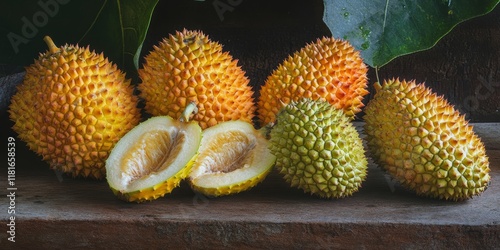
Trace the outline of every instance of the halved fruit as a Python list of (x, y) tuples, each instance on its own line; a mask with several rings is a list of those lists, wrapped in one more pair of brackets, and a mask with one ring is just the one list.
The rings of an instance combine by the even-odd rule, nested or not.
[(110, 154), (106, 162), (107, 181), (114, 194), (122, 200), (140, 202), (157, 199), (170, 192), (189, 174), (190, 168), (196, 156), (202, 138), (202, 130), (197, 122), (182, 122), (167, 116), (159, 116), (151, 118), (135, 127), (120, 139)]
[(250, 123), (239, 120), (220, 123), (203, 131), (203, 137), (200, 145), (199, 152), (188, 178), (192, 188), (196, 191), (208, 196), (216, 196), (227, 195), (237, 193), (251, 188), (260, 182), (265, 178), (272, 168), (276, 159), (268, 149), (268, 142), (261, 131), (255, 129)]

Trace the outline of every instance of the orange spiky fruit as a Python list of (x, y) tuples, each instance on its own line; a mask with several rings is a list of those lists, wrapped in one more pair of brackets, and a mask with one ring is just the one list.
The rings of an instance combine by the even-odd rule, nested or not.
[(145, 100), (145, 110), (154, 116), (167, 115), (175, 119), (179, 118), (183, 111), (190, 102), (195, 102), (198, 107), (198, 112), (193, 118), (204, 129), (224, 121), (239, 120), (251, 122), (254, 116), (255, 108), (253, 97), (253, 92), (244, 71), (238, 65), (238, 60), (234, 59), (229, 53), (222, 50), (222, 45), (209, 39), (210, 38), (200, 31), (183, 30), (166, 38), (145, 57), (145, 63), (139, 71), (139, 75), (142, 81), (138, 87), (141, 92), (140, 96)]
[(57, 48), (50, 37), (45, 37), (49, 50), (40, 56), (33, 64), (26, 68), (26, 73), (23, 83), (18, 87), (17, 92), (12, 98), (9, 111), (11, 120), (15, 122), (13, 129), (28, 146), (50, 164), (51, 168), (76, 176), (91, 177), (101, 180), (105, 173), (105, 162), (110, 152), (118, 140), (138, 123), (140, 119), (140, 111), (137, 107), (138, 98), (133, 95), (133, 88), (123, 72), (102, 55), (76, 45), (65, 45)]
[(287, 58), (267, 79), (261, 89), (258, 104), (258, 116), (262, 126), (275, 121), (276, 115), (281, 108), (292, 101), (297, 101), (302, 98), (308, 98), (314, 100), (322, 99), (328, 102), (336, 108), (341, 109), (351, 118), (363, 108), (362, 98), (367, 94), (367, 68), (357, 50), (346, 41), (324, 37), (307, 45)]

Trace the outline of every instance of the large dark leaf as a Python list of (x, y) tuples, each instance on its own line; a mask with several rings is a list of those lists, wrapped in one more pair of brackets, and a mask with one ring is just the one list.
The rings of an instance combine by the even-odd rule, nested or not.
[(350, 0), (324, 0), (324, 15), (323, 19), (331, 31), (333, 36), (348, 40), (360, 51), (366, 63), (373, 67), (380, 67), (399, 56), (427, 49), (433, 46), (457, 24), (468, 19), (488, 13), (498, 4), (499, 0), (483, 0), (479, 1), (461, 0), (421, 0), (417, 1), (401, 0), (360, 0), (356, 1)]
[(45, 35), (51, 36), (56, 44), (78, 44), (89, 47), (99, 53), (102, 52), (122, 69), (130, 73), (134, 74), (138, 66), (139, 54), (149, 26), (153, 10), (159, 0), (123, 0), (119, 1), (101, 0), (72, 1), (68, 0), (18, 0), (14, 1), (1, 1), (0, 8), (4, 13), (0, 17), (0, 63), (4, 64), (25, 66), (33, 62), (38, 54), (47, 50), (46, 46), (42, 40)]

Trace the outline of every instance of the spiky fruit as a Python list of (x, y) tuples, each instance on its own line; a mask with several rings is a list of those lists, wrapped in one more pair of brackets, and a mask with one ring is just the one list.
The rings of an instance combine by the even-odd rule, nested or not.
[(196, 122), (191, 122), (176, 120), (168, 116), (159, 116), (150, 118), (133, 129), (120, 140), (112, 151), (106, 163), (107, 181), (113, 193), (123, 200), (133, 202), (140, 202), (157, 199), (171, 192), (187, 176), (196, 157), (202, 136), (202, 130)]
[(204, 129), (223, 121), (240, 120), (251, 122), (254, 116), (255, 109), (252, 90), (244, 71), (237, 65), (238, 61), (234, 59), (228, 52), (223, 52), (221, 44), (211, 41), (203, 32), (184, 30), (166, 38), (145, 57), (145, 63), (139, 71), (139, 75), (142, 81), (138, 87), (141, 92), (140, 96), (145, 100), (145, 110), (154, 116), (165, 115), (178, 118), (189, 102), (197, 102), (199, 110), (193, 119), (199, 122), (200, 126)]
[(367, 162), (361, 140), (355, 128), (350, 122), (350, 118), (344, 114), (342, 110), (337, 109), (326, 101), (305, 99), (301, 99), (297, 102), (293, 101), (282, 109), (277, 115), (277, 123), (272, 129), (270, 135), (271, 152), (277, 156), (276, 166), (286, 181), (290, 183), (292, 187), (297, 187), (317, 196), (329, 198), (339, 198), (351, 195), (359, 189), (367, 174)]
[(268, 148), (268, 141), (264, 136), (261, 131), (255, 130), (252, 124), (238, 120), (220, 123), (203, 131), (203, 138), (199, 150), (199, 155), (193, 165), (192, 171), (189, 176), (189, 180), (193, 189), (207, 196), (219, 196), (233, 194), (252, 188), (264, 179), (271, 170), (275, 161), (275, 157), (270, 152)]
[(296, 101), (302, 98), (307, 98), (315, 100), (324, 99), (337, 108), (342, 109), (346, 115), (352, 117), (361, 110), (363, 96), (367, 95), (367, 67), (363, 62), (359, 52), (346, 41), (324, 37), (315, 42), (307, 45), (287, 58), (267, 79), (261, 89), (258, 104), (258, 116), (262, 126), (274, 121), (282, 103), (287, 104), (291, 101)]
[(40, 155), (49, 163), (51, 168), (60, 171), (76, 176), (92, 177), (98, 179), (103, 178), (105, 173), (105, 161), (116, 142), (127, 132), (140, 122), (140, 110), (136, 107), (138, 99), (133, 93), (133, 88), (123, 72), (101, 54), (97, 54), (86, 48), (82, 48), (77, 45), (65, 45), (57, 48), (49, 37), (44, 38), (50, 49), (40, 56), (33, 64), (26, 68), (26, 73), (23, 83), (18, 87), (17, 92), (12, 98), (9, 111), (11, 120), (15, 122), (13, 130), (18, 133), (20, 139), (26, 142), (30, 149)]
[(488, 159), (486, 155), (484, 145), (463, 116), (450, 105), (442, 96), (438, 96), (422, 84), (418, 84), (414, 81), (394, 79), (383, 82), (383, 85), (375, 84), (376, 94), (366, 107), (364, 119), (366, 123), (365, 128), (369, 148), (375, 161), (403, 186), (414, 191), (419, 195), (452, 200), (463, 200), (479, 194), (485, 190), (490, 180)]

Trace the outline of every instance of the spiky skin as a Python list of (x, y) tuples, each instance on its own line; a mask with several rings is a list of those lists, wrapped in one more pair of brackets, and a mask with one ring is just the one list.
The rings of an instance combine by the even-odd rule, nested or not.
[(71, 175), (103, 179), (105, 172), (105, 161), (109, 153), (118, 140), (140, 121), (140, 111), (136, 106), (139, 99), (133, 95), (133, 89), (129, 80), (125, 78), (125, 74), (101, 54), (97, 54), (86, 48), (70, 45), (66, 45), (59, 48), (53, 46), (26, 69), (26, 74), (23, 83), (17, 87), (17, 92), (12, 98), (9, 110), (11, 120), (15, 122), (13, 129), (18, 135), (20, 139), (26, 142), (30, 149), (42, 156), (44, 160), (48, 162), (51, 168)]
[(367, 105), (364, 118), (366, 122), (365, 129), (369, 148), (375, 161), (403, 186), (414, 191), (419, 195), (455, 201), (464, 200), (479, 194), (485, 190), (490, 180), (489, 171), (489, 164), (484, 145), (463, 116), (450, 105), (442, 96), (438, 96), (422, 84), (418, 84), (414, 81), (394, 79), (383, 82), (382, 86), (377, 83), (375, 96)]
[(342, 109), (346, 115), (352, 117), (359, 112), (363, 106), (362, 99), (367, 93), (367, 68), (357, 50), (346, 41), (324, 37), (315, 42), (307, 45), (286, 59), (267, 79), (261, 89), (258, 104), (258, 116), (262, 127), (275, 120), (275, 116), (283, 105), (303, 98), (307, 98), (315, 100), (324, 99), (337, 108)]
[(216, 197), (236, 194), (250, 189), (254, 187), (265, 179), (272, 169), (272, 165), (269, 169), (261, 173), (253, 178), (243, 182), (230, 186), (225, 186), (217, 188), (203, 188), (192, 185), (191, 186), (192, 189), (197, 192), (210, 197)]
[(203, 32), (184, 30), (166, 38), (145, 57), (145, 63), (139, 71), (139, 75), (142, 81), (138, 87), (141, 92), (140, 96), (145, 100), (145, 110), (154, 116), (167, 115), (177, 119), (182, 113), (188, 103), (196, 102), (199, 110), (192, 120), (198, 121), (203, 130), (224, 121), (239, 120), (251, 122), (254, 116), (255, 108), (253, 97), (253, 92), (244, 71), (237, 65), (238, 61), (234, 59), (228, 52), (223, 52), (221, 44), (211, 41)]
[(367, 162), (361, 140), (357, 131), (350, 122), (350, 118), (344, 114), (342, 110), (336, 109), (326, 101), (314, 101), (307, 99), (302, 99), (297, 102), (293, 101), (279, 112), (277, 118), (277, 124), (271, 129), (270, 150), (277, 158), (275, 166), (292, 187), (297, 187), (317, 196), (329, 198), (341, 198), (351, 195), (359, 189), (367, 174)]

